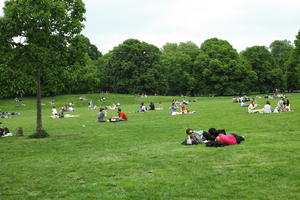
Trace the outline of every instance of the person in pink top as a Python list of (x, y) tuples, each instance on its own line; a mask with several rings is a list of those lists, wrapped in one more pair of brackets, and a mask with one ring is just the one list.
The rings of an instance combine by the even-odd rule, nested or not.
[[(206, 146), (211, 147), (221, 147), (225, 146), (230, 145), (240, 144), (240, 142), (245, 140), (246, 139), (242, 136), (241, 136), (234, 134), (227, 134), (226, 135), (225, 130), (222, 130), (223, 133), (218, 133), (215, 131), (211, 131), (215, 128), (211, 128), (209, 131), (204, 134), (204, 137), (210, 142), (206, 143)], [(216, 133), (218, 134), (215, 134)]]
[(237, 144), (237, 140), (235, 136), (232, 134), (226, 135), (222, 134), (218, 134), (220, 135), (216, 137), (215, 141), (220, 143), (221, 144), (232, 145)]

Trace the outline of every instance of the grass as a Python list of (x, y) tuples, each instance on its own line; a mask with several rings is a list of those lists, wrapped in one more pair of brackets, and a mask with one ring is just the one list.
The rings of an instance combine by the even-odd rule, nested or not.
[[(153, 96), (143, 99), (128, 95), (103, 94), (108, 100), (101, 105), (108, 105), (114, 103), (121, 103), (121, 107), (129, 115), (129, 121), (117, 123), (95, 123), (97, 111), (87, 110), (87, 101), (78, 101), (79, 95), (68, 95), (42, 99), (46, 104), (43, 108), (43, 126), (51, 136), (43, 139), (29, 139), (25, 137), (12, 137), (0, 138), (0, 159), (1, 163), (0, 180), (0, 199), (16, 200), (39, 199), (116, 199), (178, 199), (182, 200), (203, 199), (270, 199), (274, 200), (289, 199), (300, 199), (300, 113), (299, 94), (289, 94), (293, 112), (273, 114), (246, 114), (246, 109), (235, 103), (231, 103), (231, 97), (214, 97), (188, 98), (197, 100), (188, 107), (192, 110), (197, 110), (195, 115), (170, 116), (168, 110), (171, 100), (176, 97), (167, 97)], [(218, 148), (208, 148), (203, 145), (189, 146), (180, 145), (185, 136), (185, 131), (188, 127), (198, 130), (206, 130), (210, 127), (225, 128), (227, 132), (245, 136), (246, 140), (242, 144)], [(0, 110), (11, 112), (16, 111), (22, 114), (8, 119), (0, 119), (14, 134), (17, 127), (23, 127), (26, 137), (34, 132), (36, 120), (35, 107), (35, 100), (31, 98), (26, 98), (22, 101), (27, 106), (18, 108), (12, 99), (0, 100)], [(75, 115), (81, 115), (77, 118), (49, 119), (52, 105), (47, 102), (55, 98), (57, 108), (71, 101), (75, 103)], [(148, 104), (151, 100), (156, 103), (162, 102), (165, 110), (142, 113), (137, 113), (138, 105), (143, 101)], [(99, 94), (80, 95), (92, 100), (99, 105)], [(108, 111), (108, 117), (116, 115), (116, 111)], [(257, 99), (261, 108), (264, 103), (265, 99)], [(273, 99), (271, 103), (274, 108), (277, 100)]]

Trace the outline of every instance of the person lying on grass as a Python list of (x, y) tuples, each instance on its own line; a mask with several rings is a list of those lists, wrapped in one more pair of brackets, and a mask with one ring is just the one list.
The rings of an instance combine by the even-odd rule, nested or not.
[(203, 133), (204, 135), (205, 131), (194, 131), (193, 129), (189, 128), (187, 128), (186, 131), (186, 139), (181, 143), (184, 145), (196, 145), (202, 143), (206, 143), (207, 141), (205, 137), (204, 139)]
[(226, 134), (225, 130), (224, 130), (223, 134), (221, 130), (217, 131), (213, 128), (211, 128), (208, 133), (206, 132), (203, 133), (203, 137), (208, 141), (206, 144), (207, 147), (221, 147), (225, 146), (230, 145), (240, 144), (240, 142), (245, 140), (245, 138), (236, 134), (232, 133), (233, 134)]
[(242, 136), (238, 136), (237, 134), (230, 134), (226, 135), (225, 129), (217, 130), (214, 128), (210, 128), (208, 132), (204, 131), (195, 131), (189, 128), (186, 131), (187, 136), (184, 142), (181, 143), (184, 145), (194, 145), (202, 143), (205, 143), (207, 147), (221, 147), (229, 145), (240, 144), (241, 140), (242, 141), (246, 139)]
[(6, 127), (2, 128), (1, 126), (0, 129), (0, 136), (2, 137), (13, 136), (12, 132), (11, 134), (8, 128)]

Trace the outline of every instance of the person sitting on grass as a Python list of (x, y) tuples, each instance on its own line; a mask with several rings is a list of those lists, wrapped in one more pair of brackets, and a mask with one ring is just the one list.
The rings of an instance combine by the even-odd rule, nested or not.
[(58, 113), (56, 107), (53, 107), (52, 109), (52, 113), (51, 118), (58, 118)]
[(138, 111), (139, 112), (146, 112), (146, 110), (147, 110), (145, 105), (143, 104), (145, 103), (141, 103), (141, 105)]
[(290, 103), (288, 99), (285, 99), (283, 104), (284, 106), (283, 111), (289, 112), (290, 110), (291, 112), (291, 107)]
[(149, 110), (155, 110), (155, 106), (153, 102), (152, 101), (149, 105)]
[(105, 109), (104, 108), (100, 108), (98, 115), (97, 123), (98, 122), (107, 122), (110, 120), (105, 120), (104, 118), (106, 114), (105, 113)]
[(182, 114), (188, 114), (187, 108), (185, 104), (182, 104), (180, 108)]
[(175, 102), (172, 102), (171, 109), (171, 115), (183, 114), (181, 112), (177, 112), (177, 107)]
[(118, 108), (118, 117), (113, 117), (108, 121), (113, 122), (127, 121), (128, 120), (128, 116), (123, 112), (122, 112), (121, 108)]
[(256, 100), (252, 100), (249, 105), (248, 108), (248, 113), (257, 113), (260, 111), (256, 109), (257, 105), (255, 101)]
[(272, 109), (271, 106), (270, 101), (266, 101), (266, 104), (264, 106), (262, 114), (263, 113), (272, 113)]

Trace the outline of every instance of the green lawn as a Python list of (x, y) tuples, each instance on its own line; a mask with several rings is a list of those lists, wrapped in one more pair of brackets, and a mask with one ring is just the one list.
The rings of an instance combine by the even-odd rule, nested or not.
[[(110, 199), (114, 200), (123, 199), (154, 199), (171, 199), (189, 200), (196, 199), (252, 199), (289, 200), (300, 199), (300, 94), (292, 94), (288, 96), (292, 106), (292, 112), (273, 114), (247, 114), (246, 109), (235, 103), (231, 103), (231, 97), (211, 97), (187, 98), (198, 100), (189, 106), (190, 110), (196, 110), (197, 114), (172, 116), (169, 113), (170, 102), (175, 97), (150, 97), (142, 99), (126, 95), (104, 95), (108, 100), (101, 105), (108, 105), (114, 103), (121, 103), (121, 107), (129, 115), (129, 121), (117, 123), (95, 123), (98, 110), (87, 110), (87, 101), (79, 101), (78, 97), (83, 96), (89, 99), (93, 99), (95, 104), (100, 104), (97, 100), (100, 95), (77, 95), (61, 96), (42, 99), (47, 104), (43, 108), (43, 125), (51, 136), (43, 139), (31, 139), (27, 137), (12, 137), (0, 138), (0, 159), (1, 163), (0, 180), (0, 199), (6, 200), (27, 199)], [(179, 144), (184, 140), (185, 130), (189, 127), (198, 130), (206, 130), (212, 127), (226, 129), (227, 133), (235, 133), (245, 136), (246, 140), (242, 144), (218, 148), (208, 148), (203, 145), (185, 146)], [(22, 126), (27, 136), (34, 132), (36, 120), (35, 105), (35, 100), (31, 98), (26, 98), (22, 101), (27, 106), (18, 108), (12, 99), (0, 100), (0, 110), (11, 112), (16, 111), (22, 114), (8, 119), (0, 119), (2, 126), (7, 126), (14, 134), (16, 128)], [(73, 114), (81, 116), (77, 118), (49, 119), (52, 105), (47, 103), (52, 99), (56, 100), (55, 106), (59, 108), (66, 103), (74, 101), (76, 110)], [(150, 101), (163, 102), (164, 110), (141, 113), (136, 112), (142, 100), (148, 105)], [(256, 99), (262, 108), (265, 99)], [(116, 111), (108, 111), (108, 117), (116, 115)], [(274, 108), (278, 99), (270, 100)]]

